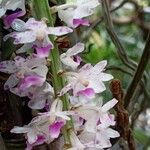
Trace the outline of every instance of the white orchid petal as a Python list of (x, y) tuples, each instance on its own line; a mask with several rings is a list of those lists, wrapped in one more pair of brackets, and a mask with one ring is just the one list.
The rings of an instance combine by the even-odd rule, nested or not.
[(45, 79), (48, 72), (48, 70), (47, 66), (43, 65), (41, 65), (36, 68), (32, 70), (32, 71), (38, 75), (44, 77)]
[(20, 32), (21, 31), (25, 31), (26, 29), (26, 27), (25, 22), (20, 19), (15, 19), (12, 23), (11, 25), (12, 29), (13, 29)]
[(19, 127), (15, 126), (13, 129), (12, 128), (10, 132), (13, 133), (21, 133), (19, 134), (24, 133), (25, 133), (29, 132), (29, 128), (25, 127)]
[(18, 44), (29, 43), (34, 42), (36, 39), (36, 34), (34, 32), (30, 31), (23, 31), (25, 32), (14, 33), (11, 35), (10, 36), (10, 37), (14, 37), (15, 39), (14, 44)]
[(51, 111), (52, 113), (56, 111), (57, 104), (59, 100), (60, 99), (56, 99), (56, 101), (55, 99), (51, 105), (50, 113)]
[(96, 132), (96, 128), (98, 120), (98, 116), (96, 115), (94, 116), (93, 114), (92, 118), (88, 119), (89, 120), (85, 123), (85, 127), (86, 131), (95, 133)]
[(59, 96), (61, 96), (68, 92), (70, 89), (71, 91), (72, 86), (73, 85), (69, 84), (67, 85), (60, 91)]
[(8, 90), (14, 87), (18, 84), (19, 80), (16, 76), (12, 74), (13, 75), (10, 75), (6, 82), (5, 81), (4, 88), (6, 90)]
[(115, 138), (120, 136), (119, 132), (116, 131), (110, 128), (107, 128), (105, 132), (106, 132), (107, 136), (109, 136), (111, 138)]
[(109, 101), (105, 104), (102, 106), (102, 110), (103, 112), (107, 112), (108, 111), (112, 108), (117, 104), (118, 100), (116, 100), (115, 98)]
[(94, 66), (92, 70), (91, 68), (91, 73), (98, 74), (100, 74), (105, 68), (107, 64), (107, 62), (108, 61), (105, 60), (101, 61)]
[(95, 93), (100, 93), (106, 90), (106, 88), (103, 82), (99, 81), (99, 79), (98, 78), (94, 78), (94, 76), (92, 77), (91, 75), (92, 80), (90, 80), (88, 87), (93, 89)]
[(76, 135), (72, 130), (70, 133), (70, 137), (72, 148), (72, 149), (77, 150), (84, 150), (84, 146), (80, 141)]
[(11, 61), (4, 61), (0, 62), (0, 72), (8, 73), (9, 74), (14, 73), (18, 71), (18, 69), (15, 63), (16, 62), (9, 60)]
[(109, 74), (105, 73), (101, 73), (99, 76), (99, 79), (102, 81), (108, 81), (114, 78), (113, 77), (113, 76)]
[(80, 53), (84, 50), (84, 46), (85, 47), (83, 43), (77, 43), (77, 44), (72, 47), (73, 48), (68, 49), (68, 51), (66, 53), (67, 56), (72, 56), (76, 55)]
[(15, 10), (18, 8), (23, 9), (24, 9), (25, 5), (25, 1), (23, 0), (18, 0), (20, 1), (16, 0), (11, 1), (13, 0), (7, 0), (5, 7), (8, 9)]
[(64, 26), (60, 26), (62, 27), (48, 27), (47, 33), (50, 34), (60, 36), (73, 32), (73, 30), (68, 27)]
[(63, 112), (56, 112), (56, 116), (59, 117), (60, 117), (65, 120), (70, 120), (70, 117), (66, 116), (70, 114)]
[(0, 7), (0, 18), (5, 14), (6, 10), (3, 6), (1, 9)]
[(43, 109), (45, 107), (46, 103), (46, 99), (42, 98), (43, 99), (37, 98), (39, 99), (33, 99), (28, 102), (28, 106), (32, 109)]
[(65, 52), (64, 54), (61, 54), (60, 58), (62, 63), (66, 66), (74, 70), (79, 66), (79, 63), (78, 63), (73, 60), (73, 58), (66, 56)]
[(38, 138), (37, 133), (33, 130), (27, 133), (28, 141), (31, 145), (32, 144), (35, 143)]
[(69, 8), (65, 10), (59, 10), (58, 13), (59, 18), (67, 24), (67, 26), (75, 28), (77, 26), (73, 25), (74, 9), (73, 8)]

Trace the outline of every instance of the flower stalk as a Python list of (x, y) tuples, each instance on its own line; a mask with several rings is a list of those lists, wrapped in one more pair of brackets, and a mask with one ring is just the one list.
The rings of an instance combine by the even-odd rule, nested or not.
[[(54, 89), (55, 96), (56, 98), (58, 94), (63, 87), (64, 85), (64, 79), (59, 75), (63, 70), (61, 62), (59, 58), (60, 57), (58, 48), (54, 43), (54, 37), (51, 36), (50, 39), (54, 45), (54, 49), (52, 49), (51, 53), (49, 57), (49, 58), (51, 65), (50, 69), (52, 76), (52, 82)], [(37, 19), (42, 20), (40, 19), (46, 20), (46, 22), (48, 25), (53, 27), (54, 25), (54, 20), (51, 14), (49, 7), (48, 0), (34, 0), (33, 3), (34, 10), (34, 14)], [(64, 134), (65, 143), (66, 145), (70, 145), (69, 133), (69, 129), (72, 128), (72, 123), (70, 122), (68, 122), (64, 128), (63, 134)], [(63, 108), (64, 110), (68, 110), (69, 108), (69, 103), (66, 95), (61, 98), (63, 102)]]

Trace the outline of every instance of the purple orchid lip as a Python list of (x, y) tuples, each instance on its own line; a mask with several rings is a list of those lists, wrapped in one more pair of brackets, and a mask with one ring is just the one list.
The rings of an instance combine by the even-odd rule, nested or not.
[(73, 55), (73, 59), (76, 63), (80, 64), (82, 60), (82, 58), (78, 55), (74, 56)]
[(39, 135), (36, 142), (37, 143), (39, 144), (44, 143), (45, 139), (45, 137), (41, 135)]
[(77, 94), (78, 96), (81, 95), (85, 96), (89, 98), (93, 98), (95, 95), (95, 93), (93, 89), (91, 88), (86, 88), (86, 89), (78, 92)]
[(77, 27), (81, 25), (85, 26), (89, 26), (90, 24), (88, 19), (73, 19), (73, 25), (75, 25)]
[(12, 23), (15, 19), (24, 15), (24, 13), (21, 9), (21, 11), (15, 12), (9, 15), (5, 15), (3, 18), (5, 27), (6, 29), (10, 28), (10, 27)]
[(52, 138), (58, 138), (59, 134), (60, 134), (60, 130), (64, 125), (65, 124), (64, 121), (58, 121), (49, 126), (49, 131)]
[(53, 47), (54, 46), (50, 44), (44, 47), (40, 47), (34, 46), (35, 50), (36, 48), (36, 54), (37, 52), (36, 56), (40, 58), (47, 57), (49, 56), (50, 52), (50, 51)]
[(21, 90), (25, 90), (25, 89), (30, 87), (31, 86), (38, 86), (42, 85), (44, 81), (43, 77), (42, 77), (38, 75), (28, 75), (30, 76), (26, 76), (24, 79), (23, 78), (19, 86), (20, 91)]

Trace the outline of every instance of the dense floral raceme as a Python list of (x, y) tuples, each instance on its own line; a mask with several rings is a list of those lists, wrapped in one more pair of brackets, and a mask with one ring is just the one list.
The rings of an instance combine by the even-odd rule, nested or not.
[[(85, 45), (80, 42), (71, 47), (63, 53), (61, 53), (59, 58), (53, 58), (60, 60), (64, 69), (60, 75), (58, 74), (65, 81), (65, 85), (61, 87), (62, 89), (57, 93), (55, 93), (54, 86), (50, 80), (48, 80), (48, 74), (52, 74), (50, 78), (54, 78), (53, 72), (50, 71), (51, 63), (49, 64), (47, 60), (51, 57), (51, 51), (55, 50), (55, 44), (50, 40), (49, 36), (61, 36), (72, 33), (74, 28), (81, 26), (90, 26), (88, 19), (88, 17), (95, 13), (96, 7), (100, 6), (99, 0), (81, 0), (67, 1), (66, 4), (55, 6), (50, 9), (54, 12), (58, 12), (58, 17), (68, 26), (63, 26), (51, 27), (47, 26), (46, 21), (34, 19), (32, 16), (24, 21), (18, 18), (26, 13), (24, 0), (16, 1), (18, 0), (0, 0), (0, 16), (3, 20), (5, 25), (5, 29), (11, 28), (11, 32), (3, 37), (5, 42), (9, 37), (17, 47), (16, 54), (13, 59), (0, 62), (0, 71), (10, 75), (4, 86), (4, 90), (9, 90), (13, 93), (21, 97), (27, 97), (31, 100), (27, 103), (31, 109), (35, 109), (39, 112), (37, 116), (33, 118), (29, 124), (22, 127), (15, 126), (11, 131), (13, 133), (24, 134), (26, 139), (27, 146), (26, 150), (31, 150), (34, 146), (46, 143), (48, 144), (59, 138), (65, 139), (61, 136), (64, 134), (63, 129), (70, 120), (74, 123), (69, 135), (71, 146), (66, 150), (101, 150), (112, 146), (110, 139), (119, 137), (119, 133), (110, 127), (115, 125), (115, 115), (110, 113), (110, 110), (116, 105), (117, 100), (113, 99), (104, 103), (101, 93), (106, 90), (105, 82), (114, 79), (112, 75), (104, 72), (107, 64), (106, 60), (101, 61), (94, 65), (84, 62), (80, 54), (84, 51)], [(65, 94), (69, 100), (69, 106), (67, 110), (64, 110), (64, 103), (62, 98)], [(11, 10), (11, 14), (7, 15), (7, 10)], [(39, 113), (42, 108), (46, 112)], [(59, 143), (64, 144), (65, 142)]]

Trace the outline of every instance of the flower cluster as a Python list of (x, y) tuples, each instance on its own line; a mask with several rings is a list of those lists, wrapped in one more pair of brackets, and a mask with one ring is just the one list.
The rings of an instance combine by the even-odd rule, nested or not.
[[(67, 1), (67, 3), (59, 6), (54, 6), (54, 11), (58, 12), (59, 18), (68, 26), (48, 27), (44, 21), (38, 21), (33, 18), (30, 18), (25, 22), (17, 18), (25, 14), (25, 7), (24, 0), (17, 1), (15, 0), (8, 0), (4, 1), (2, 0), (1, 3), (0, 15), (3, 19), (7, 28), (11, 27), (13, 31), (4, 37), (4, 41), (11, 37), (13, 39), (15, 45), (23, 45), (15, 52), (18, 54), (27, 52), (28, 57), (19, 56), (15, 56), (13, 60), (0, 62), (0, 71), (6, 73), (10, 74), (10, 75), (4, 86), (5, 90), (9, 90), (13, 93), (21, 97), (27, 96), (30, 100), (28, 106), (32, 109), (37, 109), (39, 110), (45, 108), (46, 112), (38, 114), (29, 124), (22, 127), (15, 127), (10, 131), (13, 133), (24, 133), (25, 137), (27, 140), (27, 150), (31, 150), (33, 146), (39, 145), (45, 143), (50, 143), (56, 138), (60, 137), (62, 129), (69, 120), (73, 120), (74, 127), (69, 133), (71, 143), (71, 147), (67, 150), (102, 149), (111, 147), (110, 138), (114, 138), (119, 137), (119, 133), (109, 127), (116, 125), (115, 124), (115, 116), (108, 111), (114, 107), (118, 100), (113, 99), (104, 104), (100, 94), (106, 90), (104, 82), (111, 80), (113, 76), (104, 72), (107, 64), (106, 60), (100, 62), (95, 65), (85, 64), (80, 56), (85, 47), (83, 43), (78, 43), (60, 55), (60, 58), (54, 58), (61, 60), (64, 70), (61, 74), (61, 76), (65, 81), (65, 86), (57, 93), (54, 92), (53, 85), (47, 81), (47, 76), (49, 69), (47, 63), (47, 58), (51, 54), (51, 50), (53, 50), (54, 46), (49, 37), (50, 35), (61, 36), (73, 32), (72, 28), (76, 28), (81, 25), (89, 26), (90, 24), (86, 18), (94, 13), (96, 7), (100, 4), (98, 0), (81, 0)], [(67, 94), (70, 104), (68, 111), (63, 111), (63, 104), (62, 97)], [(6, 13), (7, 10), (13, 10), (12, 14), (8, 16)], [(28, 53), (29, 50), (33, 52)]]

